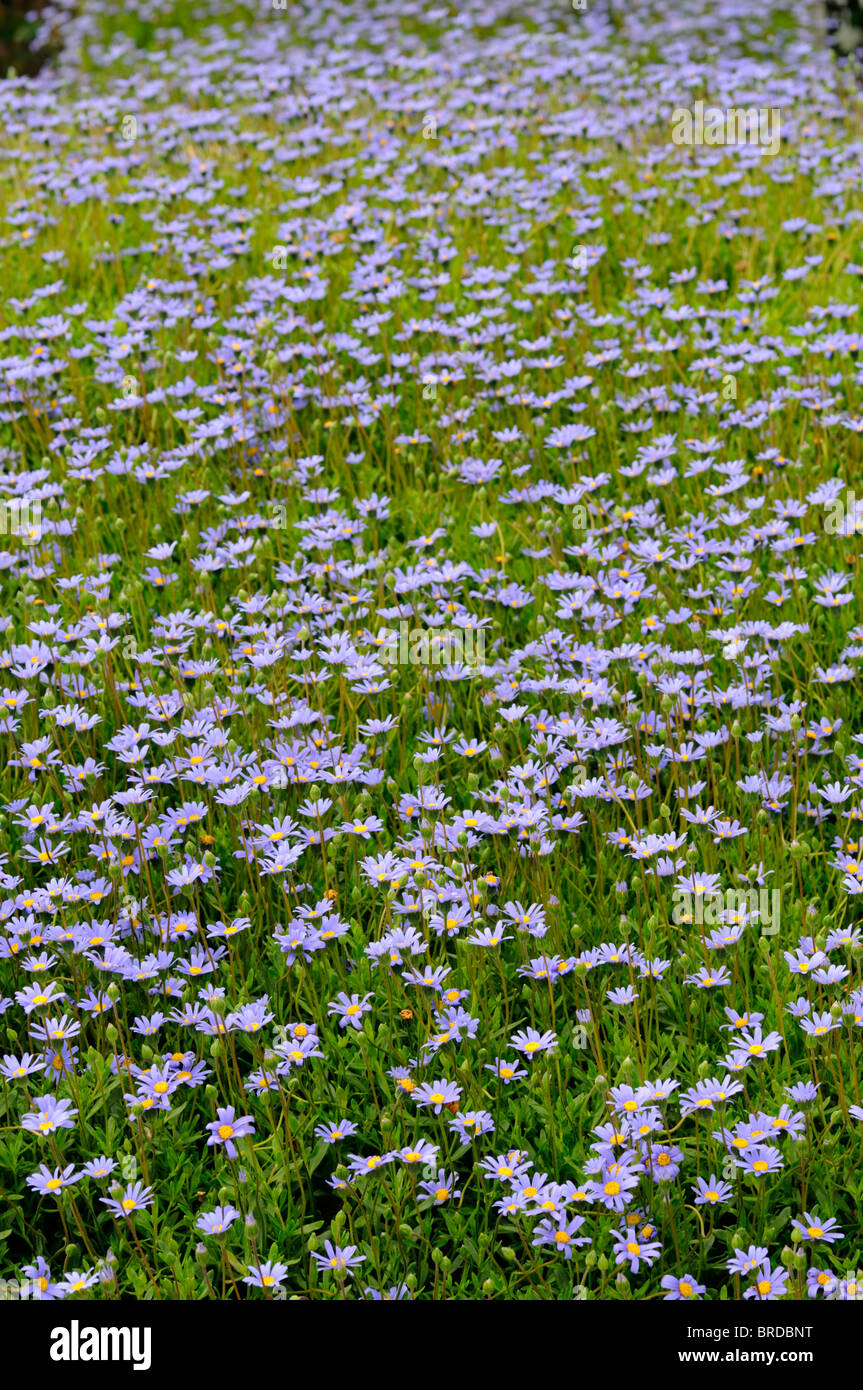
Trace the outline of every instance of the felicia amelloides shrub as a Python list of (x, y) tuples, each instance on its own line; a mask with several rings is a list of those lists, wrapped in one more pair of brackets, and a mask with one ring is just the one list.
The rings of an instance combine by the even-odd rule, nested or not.
[(861, 200), (859, 104), (806, 7), (598, 6), (484, 0), (412, 16), (390, 0), (332, 6), (55, 4), (36, 23), (62, 37), (60, 54), (37, 78), (0, 81), (4, 314), (0, 326), (0, 914), (1, 1300), (563, 1299), (569, 1301), (857, 1301), (860, 1278), (863, 802), (859, 553)]

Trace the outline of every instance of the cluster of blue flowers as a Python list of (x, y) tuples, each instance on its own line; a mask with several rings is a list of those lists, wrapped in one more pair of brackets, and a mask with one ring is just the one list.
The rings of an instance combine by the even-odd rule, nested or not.
[[(152, 50), (114, 32), (110, 0), (56, 1), (39, 22), (62, 37), (60, 57), (38, 77), (0, 81), (5, 306), (0, 335), (0, 623), (0, 1008), (4, 1030), (0, 1180), (14, 1207), (0, 1257), (33, 1296), (272, 1296), (441, 1297), (451, 1279), (465, 1296), (855, 1299), (861, 1135), (863, 726), (859, 697), (859, 462), (861, 167), (847, 73), (817, 38), (817, 14), (735, 4), (567, 8), (478, 0), (426, 14), (422, 35), (396, 0), (290, 13), (261, 7), (239, 38), (220, 0), (200, 4), (200, 32), (162, 26), (168, 0), (150, 0)], [(674, 145), (670, 113), (706, 92), (782, 113), (782, 147)], [(442, 661), (393, 655), (390, 631), (450, 638)]]

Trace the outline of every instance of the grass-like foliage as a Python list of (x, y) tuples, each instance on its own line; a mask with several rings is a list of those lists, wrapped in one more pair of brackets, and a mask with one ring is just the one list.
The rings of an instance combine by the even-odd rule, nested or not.
[(863, 1199), (861, 618), (861, 134), (857, 88), (807, 5), (557, 3), (231, 5), (83, 2), (48, 6), (31, 41), (62, 46), (49, 69), (0, 82), (3, 300), (0, 322), (0, 1029), (0, 1272), (9, 1298), (855, 1299)]

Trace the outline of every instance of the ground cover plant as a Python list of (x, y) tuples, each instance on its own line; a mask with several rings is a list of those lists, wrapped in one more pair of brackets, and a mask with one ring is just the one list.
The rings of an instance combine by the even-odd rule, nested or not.
[(556, 3), (234, 5), (84, 2), (45, 8), (32, 42), (60, 53), (40, 75), (0, 82), (3, 295), (0, 325), (0, 832), (0, 1269), (7, 1298), (312, 1299), (850, 1300), (860, 1296), (863, 799), (860, 586), (861, 123), (854, 73), (831, 53), (815, 6)]

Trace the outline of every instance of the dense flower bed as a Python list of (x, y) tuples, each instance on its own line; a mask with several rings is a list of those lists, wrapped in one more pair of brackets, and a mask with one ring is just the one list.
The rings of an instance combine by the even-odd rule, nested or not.
[(551, 0), (309, 7), (140, 4), (129, 17), (107, 1), (49, 9), (42, 26), (65, 40), (54, 70), (0, 84), (4, 285), (0, 362), (2, 867), (0, 871), (0, 1009), (3, 1014), (0, 1273), (20, 1296), (100, 1297), (856, 1299), (861, 1249), (861, 833), (860, 412), (861, 134), (854, 77), (834, 61), (815, 10), (743, 3), (566, 7)]

